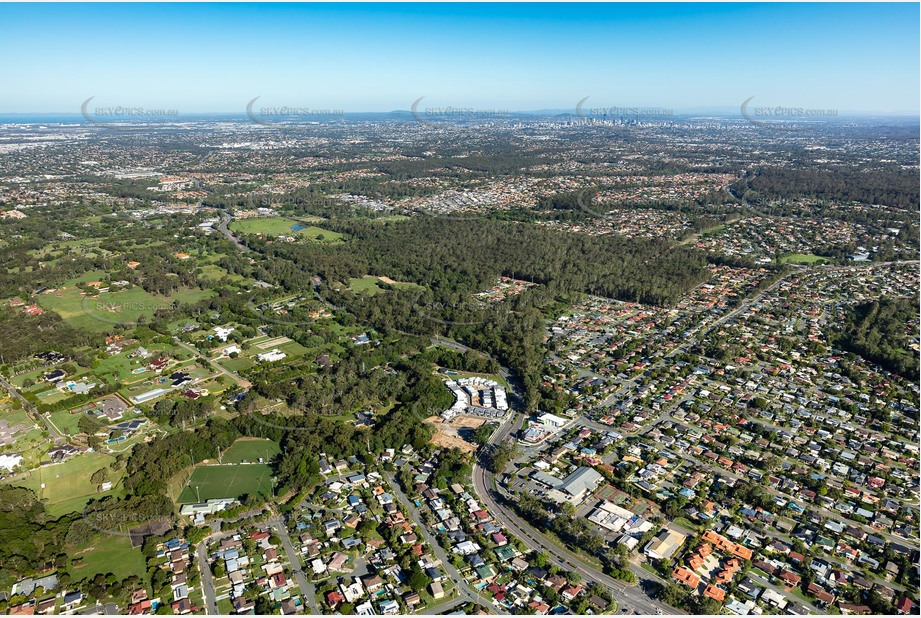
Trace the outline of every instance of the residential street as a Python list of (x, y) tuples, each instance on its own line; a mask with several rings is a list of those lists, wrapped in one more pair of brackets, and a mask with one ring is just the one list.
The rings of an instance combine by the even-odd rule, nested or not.
[[(453, 565), (447, 555), (434, 536), (424, 524), (421, 514), (399, 485), (394, 476), (388, 472), (387, 477), (388, 483), (399, 500), (408, 510), (411, 521), (416, 522), (426, 540), (437, 558), (441, 561), (444, 568), (459, 594), (455, 599), (441, 605), (455, 605), (462, 602), (471, 601), (486, 604), (485, 600), (469, 592), (464, 579)], [(426, 613), (439, 613), (430, 608)]]
[(309, 606), (312, 613), (316, 615), (320, 613), (316, 603), (316, 589), (307, 579), (303, 571), (303, 565), (301, 561), (300, 556), (293, 544), (288, 533), (283, 519), (280, 518), (268, 521), (270, 526), (277, 530), (283, 545), (293, 572), (305, 601)]

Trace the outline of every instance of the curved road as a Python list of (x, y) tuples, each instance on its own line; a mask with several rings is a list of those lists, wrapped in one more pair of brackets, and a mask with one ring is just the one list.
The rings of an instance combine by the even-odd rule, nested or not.
[[(586, 582), (594, 581), (606, 587), (614, 596), (621, 608), (626, 608), (628, 612), (643, 614), (656, 614), (658, 610), (665, 614), (682, 614), (683, 612), (651, 598), (644, 590), (642, 585), (628, 585), (613, 578), (584, 563), (580, 557), (573, 553), (559, 547), (530, 525), (500, 503), (498, 494), (495, 489), (495, 479), (491, 473), (476, 462), (473, 473), (475, 491), (494, 517), (504, 525), (530, 548), (547, 554), (552, 562), (563, 569), (581, 574)], [(517, 420), (506, 424), (495, 433), (489, 443), (495, 443), (505, 439), (523, 418), (519, 416)], [(647, 580), (662, 581), (643, 568), (628, 562), (630, 568), (638, 577), (640, 584)]]
[[(586, 582), (596, 582), (606, 587), (616, 599), (620, 607), (637, 614), (681, 614), (685, 613), (653, 599), (643, 589), (643, 585), (627, 585), (599, 571), (571, 552), (560, 548), (529, 524), (499, 503), (493, 475), (475, 460), (473, 471), (473, 481), (476, 494), (496, 520), (502, 524), (529, 548), (547, 554), (553, 563), (565, 570), (580, 573)], [(513, 413), (494, 433), (488, 443), (497, 444), (516, 431), (524, 420), (525, 416)], [(478, 352), (463, 344), (440, 337), (432, 337), (433, 343), (464, 352), (469, 351)], [(629, 567), (638, 577), (640, 584), (648, 580), (663, 581), (637, 565), (629, 563)], [(500, 367), (500, 373), (509, 383), (509, 394), (516, 398), (520, 396), (515, 390), (514, 376), (506, 367)]]

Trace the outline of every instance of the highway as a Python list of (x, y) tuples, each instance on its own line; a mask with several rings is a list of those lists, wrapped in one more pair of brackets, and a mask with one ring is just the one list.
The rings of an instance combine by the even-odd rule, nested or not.
[[(476, 459), (473, 470), (473, 479), (475, 492), (494, 518), (531, 549), (547, 554), (553, 563), (565, 570), (580, 573), (586, 582), (598, 582), (611, 592), (621, 608), (626, 608), (628, 613), (655, 614), (660, 611), (664, 614), (681, 614), (686, 613), (655, 600), (646, 593), (650, 581), (665, 582), (636, 564), (630, 563), (629, 567), (638, 577), (639, 585), (628, 585), (604, 574), (585, 562), (578, 555), (560, 548), (529, 524), (499, 503), (493, 475)], [(489, 441), (491, 445), (500, 443), (519, 428), (526, 416), (514, 413), (494, 432)], [(476, 351), (463, 344), (440, 337), (432, 337), (433, 343), (463, 352)], [(521, 399), (515, 387), (514, 375), (505, 367), (500, 367), (500, 373), (509, 384), (510, 399)]]
[(244, 244), (229, 230), (228, 225), (233, 218), (225, 211), (220, 212), (221, 221), (213, 227), (219, 231), (239, 249), (244, 252), (251, 252), (252, 250)]
[[(495, 488), (494, 476), (477, 461), (474, 467), (474, 485), (477, 495), (492, 515), (529, 548), (545, 553), (553, 563), (565, 570), (580, 573), (586, 583), (594, 581), (602, 585), (611, 592), (621, 608), (626, 608), (628, 613), (655, 614), (660, 611), (664, 614), (680, 614), (685, 613), (651, 598), (645, 591), (648, 587), (648, 580), (662, 581), (638, 565), (630, 563), (630, 568), (638, 577), (639, 585), (628, 585), (609, 576), (582, 561), (579, 556), (556, 545), (533, 527), (501, 504)], [(519, 416), (516, 420), (506, 423), (491, 438), (490, 443), (494, 444), (502, 441), (519, 425), (523, 417)]]

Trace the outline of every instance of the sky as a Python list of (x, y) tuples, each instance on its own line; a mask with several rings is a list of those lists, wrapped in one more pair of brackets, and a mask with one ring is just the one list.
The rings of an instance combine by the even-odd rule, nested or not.
[(657, 107), (676, 111), (735, 110), (750, 96), (752, 106), (780, 106), (854, 113), (919, 113), (919, 5), (870, 3), (772, 4), (239, 4), (0, 4), (0, 113), (79, 113), (83, 102), (93, 96), (92, 105), (174, 110), (180, 113), (244, 112), (248, 102), (259, 96), (258, 105), (352, 112), (407, 110), (422, 96), (424, 108), (456, 107), (482, 111), (503, 110), (572, 109), (587, 96), (584, 108)]

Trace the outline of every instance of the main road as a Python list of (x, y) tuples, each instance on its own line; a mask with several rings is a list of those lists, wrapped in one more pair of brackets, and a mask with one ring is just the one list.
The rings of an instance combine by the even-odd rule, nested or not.
[[(622, 608), (641, 614), (680, 614), (685, 613), (652, 598), (644, 591), (650, 581), (665, 582), (636, 564), (630, 563), (630, 568), (638, 577), (639, 585), (628, 585), (605, 574), (588, 564), (579, 556), (556, 545), (548, 538), (501, 504), (492, 473), (485, 469), (477, 458), (473, 468), (474, 489), (479, 498), (495, 519), (521, 540), (530, 549), (547, 554), (552, 562), (564, 570), (578, 573), (587, 581), (597, 582), (609, 590)], [(513, 413), (493, 434), (487, 444), (494, 445), (506, 440), (524, 421), (525, 415)], [(469, 351), (478, 352), (460, 343), (440, 337), (432, 337), (433, 343), (464, 352)], [(500, 367), (500, 373), (509, 384), (510, 395), (517, 399), (521, 396), (516, 392), (514, 376), (506, 367)]]
[[(635, 564), (629, 562), (629, 567), (637, 575), (640, 585), (628, 585), (605, 574), (583, 561), (581, 557), (568, 550), (561, 548), (501, 503), (502, 498), (495, 489), (495, 477), (477, 461), (474, 466), (473, 473), (474, 487), (477, 495), (493, 516), (504, 525), (527, 546), (532, 549), (546, 554), (552, 563), (565, 570), (579, 573), (586, 582), (592, 581), (600, 584), (610, 591), (621, 607), (639, 614), (678, 614), (685, 613), (650, 597), (645, 590), (648, 580), (654, 580), (662, 584), (662, 580)], [(520, 423), (524, 417), (520, 416), (515, 420), (506, 422), (491, 438), (490, 443), (495, 444), (505, 439)]]

